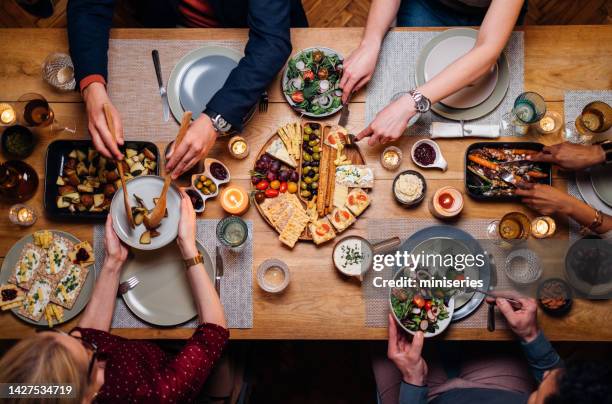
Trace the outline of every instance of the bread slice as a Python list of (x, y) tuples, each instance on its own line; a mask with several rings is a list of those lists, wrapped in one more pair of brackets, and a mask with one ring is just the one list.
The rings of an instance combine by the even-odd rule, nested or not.
[(23, 248), (20, 256), (8, 280), (9, 283), (14, 284), (24, 289), (29, 289), (31, 283), (41, 269), (45, 265), (46, 255), (46, 251), (39, 247), (31, 243), (27, 243)]

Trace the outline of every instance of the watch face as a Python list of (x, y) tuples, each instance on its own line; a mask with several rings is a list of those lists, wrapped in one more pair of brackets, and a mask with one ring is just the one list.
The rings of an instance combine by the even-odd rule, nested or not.
[(430, 100), (425, 97), (422, 97), (418, 103), (417, 106), (417, 110), (420, 112), (426, 112), (430, 110), (431, 104)]

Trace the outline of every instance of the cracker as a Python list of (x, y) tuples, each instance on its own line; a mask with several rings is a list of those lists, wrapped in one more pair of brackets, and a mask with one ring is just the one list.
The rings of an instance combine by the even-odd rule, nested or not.
[[(50, 301), (69, 310), (73, 307), (80, 293), (88, 274), (88, 269), (75, 264), (72, 264), (69, 269), (58, 281), (52, 292)], [(77, 286), (72, 290), (67, 290), (71, 282), (75, 282)], [(61, 290), (63, 286), (65, 292), (69, 298), (65, 298)]]
[[(33, 280), (44, 266), (45, 265), (46, 253), (43, 249), (31, 243), (27, 243), (23, 248), (19, 258), (8, 280), (9, 283), (14, 284), (22, 288), (28, 290)], [(26, 259), (26, 255), (31, 254), (29, 253), (35, 254), (31, 257), (38, 257), (37, 264), (33, 264), (31, 268), (28, 268), (26, 262), (30, 262), (30, 259)], [(23, 272), (27, 279), (21, 280), (17, 279), (17, 272)]]

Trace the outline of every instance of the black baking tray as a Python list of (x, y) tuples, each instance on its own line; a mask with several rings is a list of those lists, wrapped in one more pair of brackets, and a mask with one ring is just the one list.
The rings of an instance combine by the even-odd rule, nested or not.
[[(67, 155), (74, 149), (81, 149), (87, 153), (88, 148), (94, 148), (93, 142), (89, 140), (57, 140), (48, 145), (46, 156), (45, 168), (44, 208), (47, 216), (51, 219), (68, 221), (73, 220), (104, 220), (109, 211), (99, 212), (71, 212), (66, 209), (61, 209), (56, 206), (56, 198), (59, 194), (58, 187), (56, 183), (57, 178), (63, 171), (63, 166)], [(159, 151), (156, 145), (152, 142), (140, 141), (126, 141), (124, 145), (120, 147), (120, 151), (124, 151), (126, 147), (130, 147), (140, 149), (146, 147), (153, 152), (156, 156), (157, 163), (154, 172), (155, 176), (159, 174)]]
[[(545, 145), (535, 142), (477, 142), (470, 145), (467, 149), (465, 155), (465, 169), (465, 193), (476, 200), (489, 201), (515, 201), (521, 198), (518, 196), (512, 195), (490, 196), (486, 196), (475, 193), (469, 188), (468, 184), (475, 184), (478, 178), (478, 177), (467, 169), (468, 160), (468, 156), (471, 151), (475, 149), (484, 147), (495, 148), (525, 149), (530, 150), (541, 151)], [(552, 177), (552, 165), (549, 163), (539, 162), (537, 163), (543, 171), (547, 173), (549, 177), (536, 181), (536, 182), (548, 185), (551, 185)]]

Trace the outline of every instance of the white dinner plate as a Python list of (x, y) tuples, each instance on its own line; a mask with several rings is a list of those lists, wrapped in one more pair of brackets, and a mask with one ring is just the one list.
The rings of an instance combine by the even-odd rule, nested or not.
[[(178, 231), (178, 225), (180, 218), (180, 211), (181, 197), (179, 192), (175, 186), (171, 184), (168, 190), (166, 205), (168, 213), (168, 217), (162, 219), (161, 223), (157, 230), (160, 234), (158, 237), (151, 238), (151, 244), (141, 244), (139, 240), (141, 235), (146, 231), (144, 224), (142, 224), (133, 229), (129, 226), (125, 210), (123, 196), (123, 189), (119, 188), (116, 192), (111, 203), (110, 213), (112, 217), (113, 228), (121, 240), (128, 245), (137, 249), (144, 250), (154, 250), (165, 246), (171, 242), (176, 238)], [(164, 181), (161, 177), (148, 175), (137, 177), (128, 181), (126, 185), (129, 198), (130, 206), (134, 207), (137, 206), (136, 200), (134, 194), (140, 197), (144, 202), (147, 209), (152, 210), (155, 206), (152, 198), (158, 198), (161, 193)]]
[(603, 201), (599, 199), (593, 187), (590, 177), (590, 173), (587, 171), (580, 171), (575, 174), (576, 183), (578, 190), (585, 202), (593, 208), (599, 210), (603, 213), (608, 215), (612, 215), (612, 207), (606, 205)]
[[(131, 311), (138, 317), (148, 323), (159, 326), (175, 326), (187, 322), (196, 316), (197, 312), (179, 248), (176, 243), (172, 243), (154, 252), (133, 250), (134, 256), (127, 261), (124, 267), (121, 278), (122, 283), (134, 275), (139, 281), (138, 285), (121, 296)], [(203, 257), (203, 264), (210, 279), (214, 282), (215, 270), (210, 257), (202, 245), (196, 241), (197, 247)]]
[(600, 166), (591, 168), (590, 173), (590, 177), (592, 186), (599, 199), (612, 208), (612, 166), (606, 165), (608, 166)]

